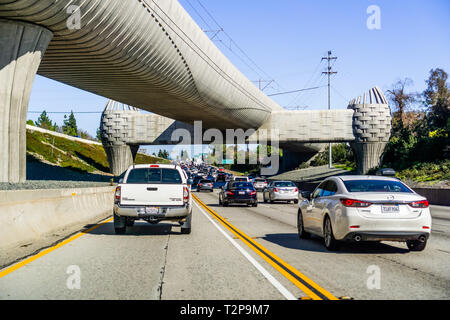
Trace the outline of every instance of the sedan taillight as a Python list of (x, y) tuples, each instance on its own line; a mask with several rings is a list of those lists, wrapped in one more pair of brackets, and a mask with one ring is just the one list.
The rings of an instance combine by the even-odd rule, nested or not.
[(226, 194), (229, 195), (234, 195), (234, 193), (230, 191), (227, 191)]
[(347, 199), (343, 198), (344, 199), (340, 199), (341, 203), (346, 207), (368, 207), (373, 204), (369, 202), (368, 202), (351, 199)]
[(279, 192), (279, 189), (278, 188), (274, 188), (274, 192)]
[(421, 201), (417, 201), (409, 203), (407, 204), (413, 208), (428, 208), (429, 206), (429, 202), (427, 200), (423, 200)]
[(251, 190), (250, 195), (256, 195), (257, 192), (256, 191), (252, 191)]

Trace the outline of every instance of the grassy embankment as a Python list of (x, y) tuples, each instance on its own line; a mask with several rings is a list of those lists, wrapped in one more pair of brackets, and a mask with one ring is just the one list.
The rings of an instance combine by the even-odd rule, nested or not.
[[(101, 145), (93, 145), (74, 141), (44, 133), (38, 132), (31, 132), (27, 130), (27, 161), (46, 161), (58, 166), (81, 172), (88, 172), (86, 173), (98, 172), (109, 173), (109, 165), (105, 151)], [(135, 164), (169, 163), (170, 161), (142, 154), (137, 154)]]

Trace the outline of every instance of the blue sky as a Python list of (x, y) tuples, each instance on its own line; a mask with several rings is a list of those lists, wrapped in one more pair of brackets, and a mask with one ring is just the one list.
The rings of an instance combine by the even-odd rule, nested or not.
[[(421, 92), (425, 89), (425, 81), (431, 68), (440, 67), (450, 73), (450, 0), (419, 1), (415, 0), (378, 1), (354, 0), (339, 1), (311, 0), (306, 1), (294, 0), (199, 0), (226, 32), (260, 68), (246, 66), (251, 63), (241, 53), (236, 57), (237, 47), (231, 46), (232, 52), (219, 41), (228, 39), (222, 32), (213, 40), (226, 56), (251, 80), (277, 80), (264, 90), (268, 94), (315, 86), (326, 86), (326, 78), (320, 74), (325, 68), (325, 61), (321, 63), (321, 59), (330, 49), (338, 58), (332, 68), (339, 73), (332, 78), (332, 108), (346, 108), (348, 101), (377, 85), (385, 92), (396, 80), (408, 77), (415, 81), (411, 90)], [(37, 75), (32, 92), (28, 111), (102, 111), (108, 99), (41, 77)], [(299, 106), (311, 109), (327, 109), (327, 87), (319, 89), (298, 94), (292, 94), (273, 97), (280, 105), (292, 107)], [(196, 0), (178, 0), (204, 30), (218, 28)], [(76, 114), (79, 127), (94, 135), (99, 124), (100, 114)], [(365, 24), (370, 15), (365, 12), (370, 5), (379, 5), (381, 16), (381, 30), (369, 30)], [(51, 118), (61, 126), (64, 115), (50, 114)], [(36, 120), (39, 115), (30, 113), (27, 118)], [(241, 59), (247, 60), (246, 65)]]

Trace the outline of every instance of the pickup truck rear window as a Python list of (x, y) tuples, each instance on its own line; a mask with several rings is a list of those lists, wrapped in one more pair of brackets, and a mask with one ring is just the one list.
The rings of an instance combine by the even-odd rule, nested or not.
[(129, 174), (126, 183), (129, 184), (182, 184), (182, 179), (177, 169), (157, 168), (140, 168), (138, 169), (132, 169)]

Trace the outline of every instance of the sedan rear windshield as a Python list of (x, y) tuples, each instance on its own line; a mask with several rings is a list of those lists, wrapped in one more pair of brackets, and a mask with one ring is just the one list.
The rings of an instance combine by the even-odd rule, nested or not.
[(126, 183), (129, 184), (182, 184), (182, 179), (177, 169), (157, 168), (139, 168), (131, 170), (128, 176)]
[(292, 182), (275, 182), (274, 185), (274, 187), (295, 187), (295, 184)]
[(258, 182), (266, 182), (266, 180), (264, 179), (256, 179), (253, 181)]
[(199, 182), (203, 184), (208, 183), (212, 183), (212, 181), (210, 180), (202, 180)]
[(399, 181), (381, 180), (350, 180), (348, 181), (343, 181), (346, 188), (349, 192), (388, 192), (390, 193), (395, 192), (412, 193), (412, 191)]
[(253, 185), (251, 183), (247, 182), (234, 182), (229, 185), (229, 189), (237, 189), (246, 188), (253, 189)]

